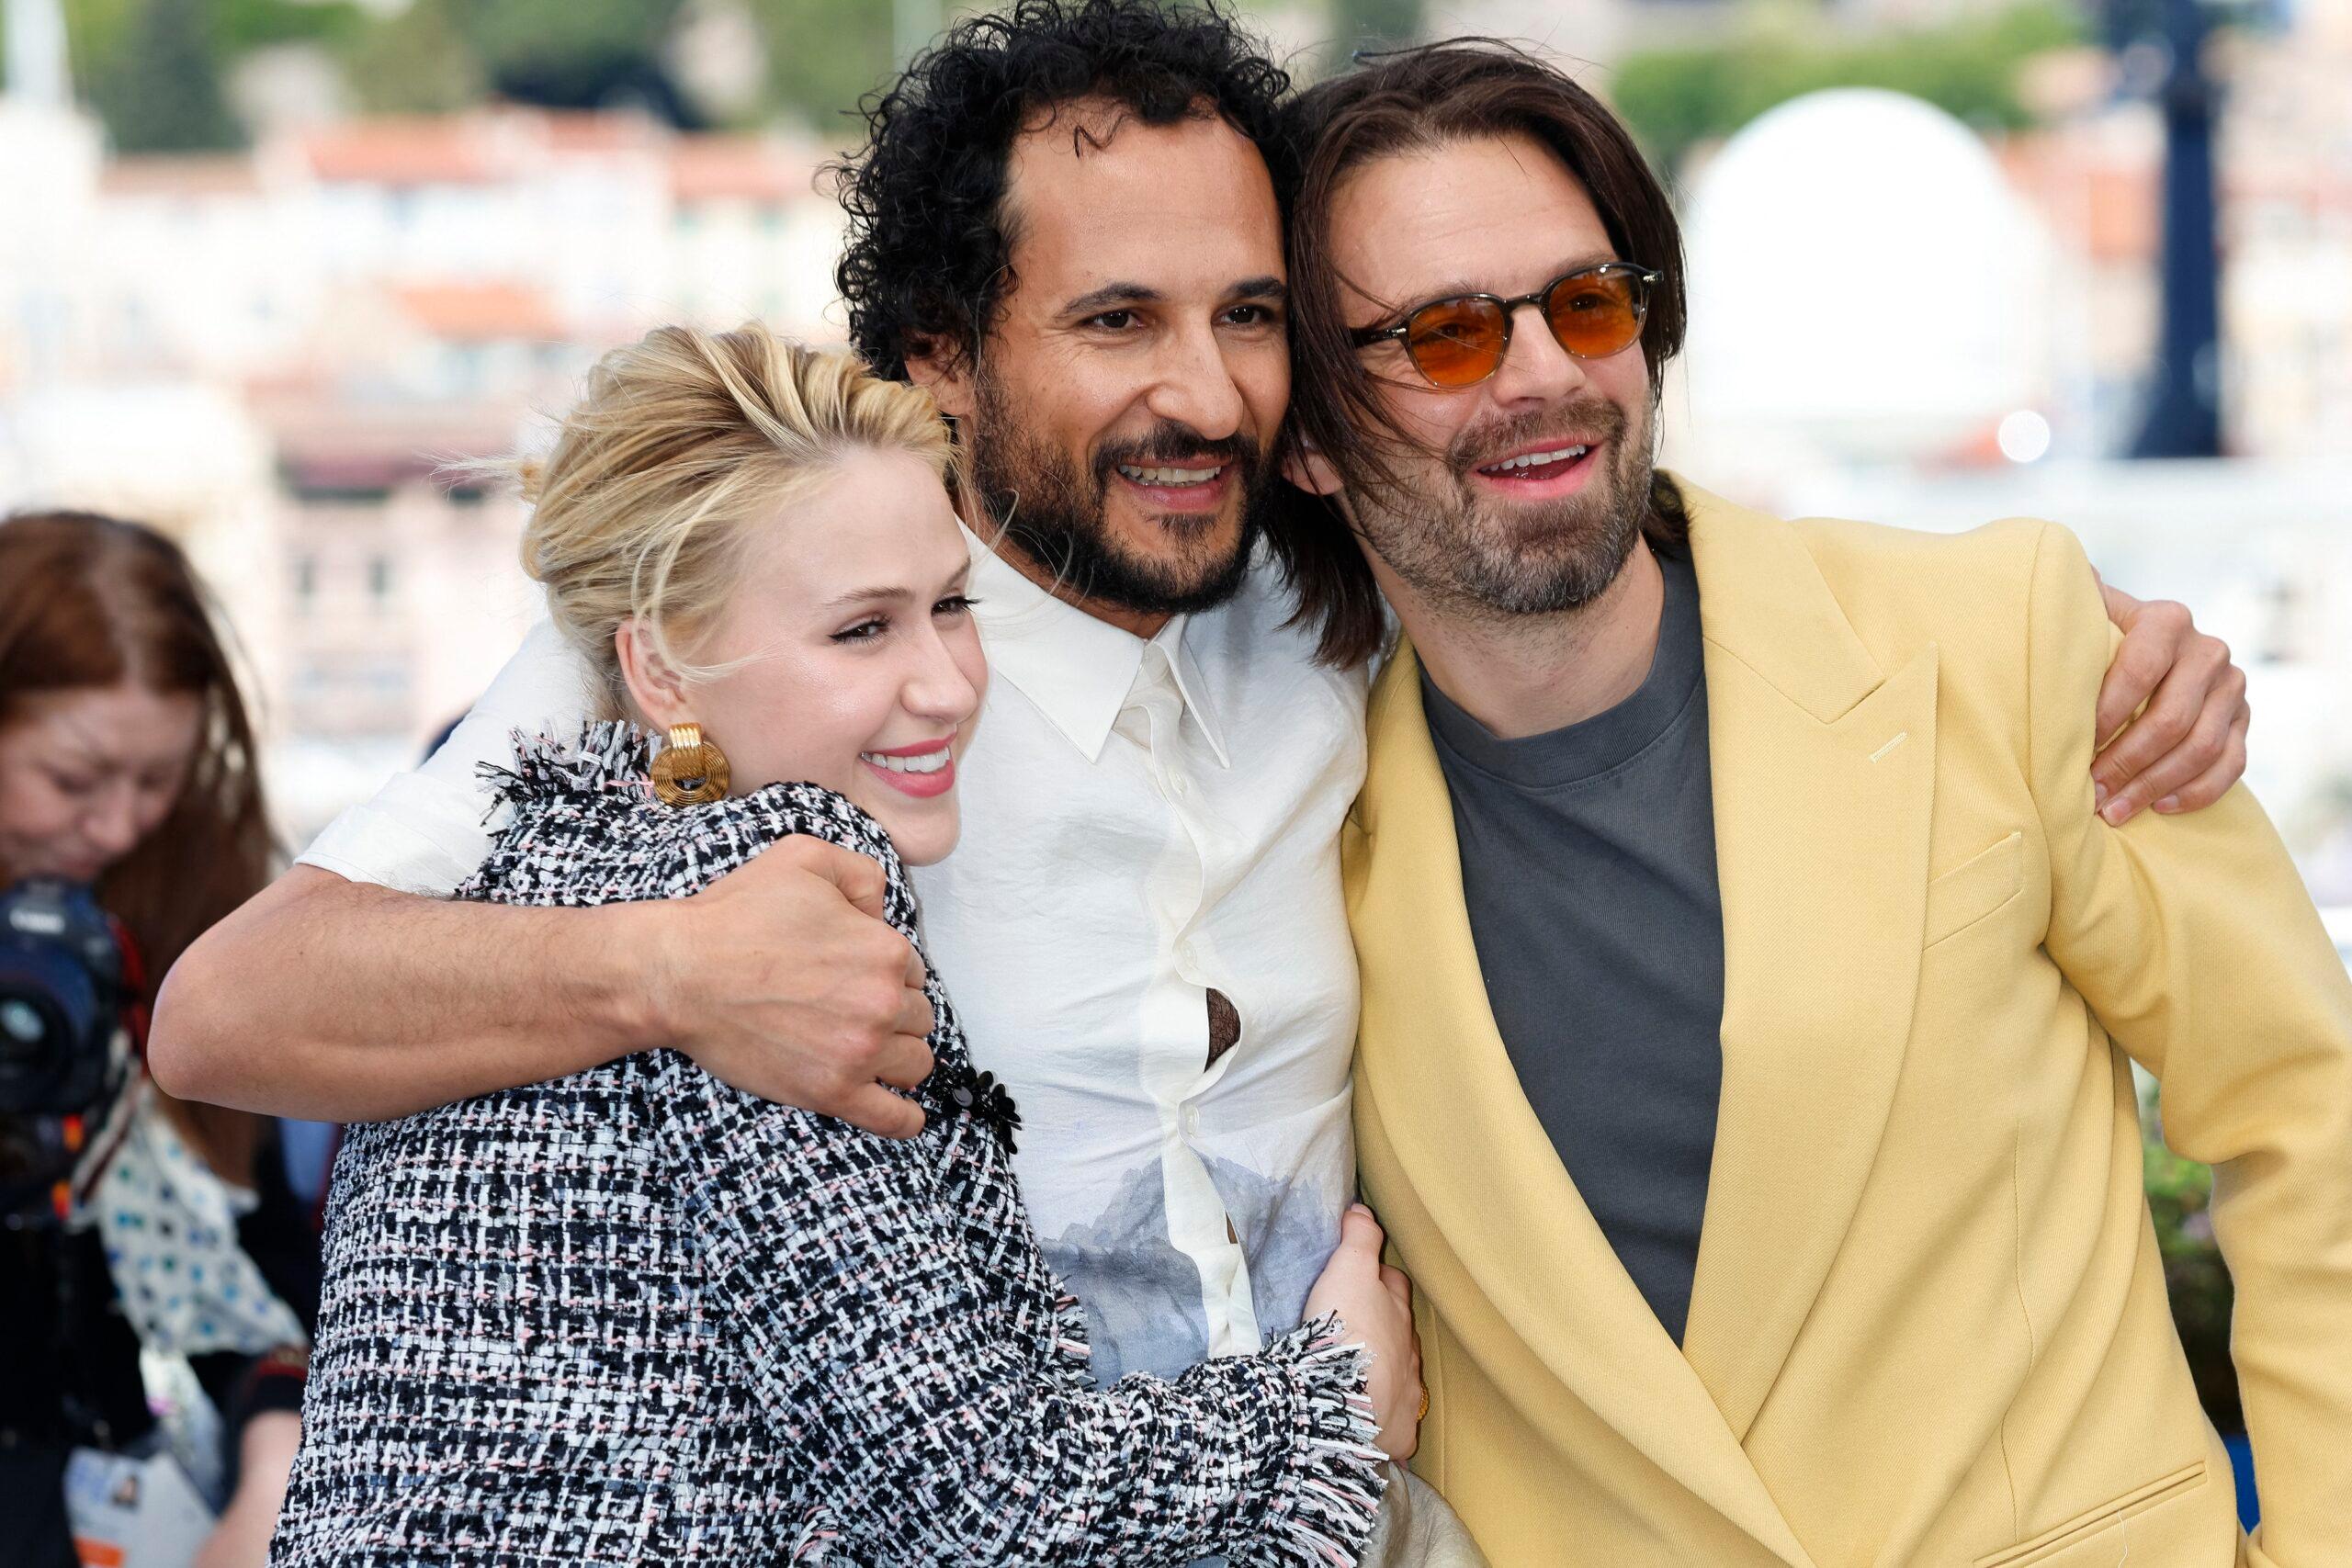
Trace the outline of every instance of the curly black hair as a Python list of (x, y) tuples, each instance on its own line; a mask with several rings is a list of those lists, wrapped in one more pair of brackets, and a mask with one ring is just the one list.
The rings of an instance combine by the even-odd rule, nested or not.
[(1057, 106), (1096, 97), (1154, 127), (1204, 114), (1219, 116), (1259, 147), (1280, 190), (1287, 185), (1279, 109), (1291, 79), (1214, 0), (1182, 6), (1163, 0), (1018, 0), (1002, 10), (961, 19), (936, 46), (915, 57), (894, 84), (860, 103), (869, 135), (865, 146), (830, 167), (850, 226), (835, 281), (848, 307), (851, 344), (880, 375), (903, 380), (909, 356), (933, 351), (961, 358), (984, 339), (1013, 276), (1004, 202), (1009, 158), (1016, 138)]

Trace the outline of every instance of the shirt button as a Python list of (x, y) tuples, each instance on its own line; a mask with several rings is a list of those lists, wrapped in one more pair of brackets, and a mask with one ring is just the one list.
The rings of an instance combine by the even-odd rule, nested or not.
[(1170, 784), (1172, 794), (1179, 799), (1188, 798), (1191, 792), (1189, 781), (1183, 775), (1176, 775)]
[(1197, 1135), (1200, 1128), (1200, 1115), (1196, 1106), (1187, 1103), (1182, 1110), (1180, 1120), (1184, 1134), (1188, 1136)]

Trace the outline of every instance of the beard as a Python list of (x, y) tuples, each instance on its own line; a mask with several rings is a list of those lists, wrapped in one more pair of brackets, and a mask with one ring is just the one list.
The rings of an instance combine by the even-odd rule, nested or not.
[[(1647, 418), (1633, 420), (1615, 403), (1595, 398), (1464, 430), (1435, 461), (1443, 469), (1425, 490), (1407, 484), (1383, 488), (1359, 509), (1360, 521), (1372, 547), (1403, 581), (1430, 600), (1486, 618), (1513, 618), (1573, 611), (1595, 601), (1614, 582), (1631, 555), (1648, 508), (1654, 465)], [(1471, 477), (1474, 469), (1535, 445), (1571, 436), (1599, 437), (1604, 467), (1573, 495), (1545, 502), (1512, 503), (1481, 494)]]
[[(990, 544), (1009, 543), (1077, 597), (1151, 616), (1204, 612), (1230, 601), (1244, 582), (1270, 501), (1272, 471), (1264, 451), (1239, 435), (1206, 440), (1181, 423), (1162, 422), (1144, 437), (1102, 443), (1091, 453), (1089, 471), (1081, 472), (1068, 454), (1016, 417), (1002, 386), (984, 370), (978, 381), (972, 438), (965, 449), (973, 488), (1002, 536)], [(1218, 541), (1223, 514), (1166, 513), (1152, 519), (1170, 547), (1145, 552), (1114, 536), (1108, 517), (1111, 481), (1118, 465), (1154, 466), (1204, 458), (1233, 467), (1240, 494), (1239, 526), (1229, 544)]]

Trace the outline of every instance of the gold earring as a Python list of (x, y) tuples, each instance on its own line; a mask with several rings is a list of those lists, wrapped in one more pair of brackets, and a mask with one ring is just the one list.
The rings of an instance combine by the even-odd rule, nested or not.
[(730, 779), (727, 756), (717, 744), (705, 739), (698, 724), (684, 723), (669, 728), (666, 745), (651, 762), (650, 775), (656, 795), (665, 806), (681, 807), (710, 803), (725, 797)]

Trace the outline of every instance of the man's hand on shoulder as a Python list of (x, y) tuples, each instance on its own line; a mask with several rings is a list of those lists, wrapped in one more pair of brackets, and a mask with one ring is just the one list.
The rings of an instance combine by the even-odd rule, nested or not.
[(761, 1098), (819, 1111), (885, 1135), (912, 1137), (924, 1125), (921, 1109), (884, 1086), (913, 1089), (933, 1066), (927, 1040), (935, 1021), (922, 990), (923, 966), (912, 946), (883, 919), (884, 875), (873, 858), (807, 836), (784, 840), (699, 894), (679, 902), (634, 906), (649, 911), (644, 931), (656, 943), (653, 1000), (662, 1038), (724, 1082)]
[(2118, 827), (2145, 807), (2167, 814), (2199, 809), (2217, 802), (2245, 772), (2249, 716), (2245, 672), (2233, 664), (2225, 643), (2198, 631), (2186, 606), (2170, 601), (2143, 601), (2101, 582), (2109, 617), (2124, 634), (2097, 700), (2097, 733), (2105, 742), (2091, 764), (2101, 816)]

